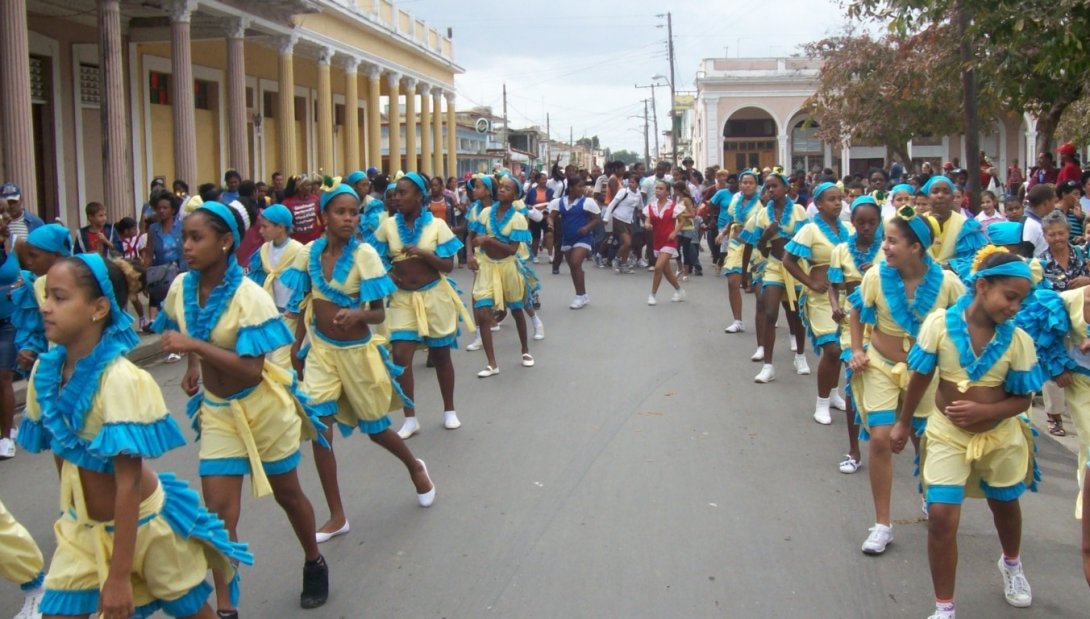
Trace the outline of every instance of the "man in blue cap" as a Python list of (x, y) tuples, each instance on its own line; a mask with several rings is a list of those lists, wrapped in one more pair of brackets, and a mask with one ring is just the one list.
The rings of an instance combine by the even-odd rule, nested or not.
[(44, 225), (43, 221), (34, 214), (26, 210), (21, 201), (21, 189), (14, 183), (8, 182), (0, 186), (0, 196), (6, 204), (7, 213), (10, 218), (8, 225), (9, 232), (17, 238), (25, 238), (34, 230)]
[(366, 173), (369, 180), (373, 181), (374, 179), (380, 172), (378, 168), (374, 166), (372, 166), (367, 169)]

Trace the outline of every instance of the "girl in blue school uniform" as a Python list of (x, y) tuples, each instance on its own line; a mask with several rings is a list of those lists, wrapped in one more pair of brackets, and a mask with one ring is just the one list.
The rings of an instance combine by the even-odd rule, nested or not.
[(568, 264), (575, 290), (575, 297), (569, 306), (572, 310), (578, 310), (589, 304), (589, 298), (586, 291), (585, 276), (582, 266), (585, 260), (589, 257), (594, 245), (593, 231), (601, 218), (601, 208), (594, 199), (586, 195), (585, 179), (581, 176), (569, 178), (567, 194), (552, 201), (549, 208), (553, 229), (561, 231), (561, 240), (560, 247)]

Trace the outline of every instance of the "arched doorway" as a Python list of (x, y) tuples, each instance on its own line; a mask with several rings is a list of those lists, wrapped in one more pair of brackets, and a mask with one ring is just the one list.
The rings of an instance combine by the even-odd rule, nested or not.
[(823, 141), (816, 136), (820, 127), (818, 123), (802, 117), (791, 124), (790, 151), (791, 171), (807, 173), (814, 171), (820, 171), (825, 165), (825, 146)]
[(778, 128), (776, 122), (768, 112), (755, 107), (745, 107), (731, 114), (724, 126), (723, 137), (724, 164), (728, 169), (739, 170), (772, 166), (777, 164), (777, 140)]

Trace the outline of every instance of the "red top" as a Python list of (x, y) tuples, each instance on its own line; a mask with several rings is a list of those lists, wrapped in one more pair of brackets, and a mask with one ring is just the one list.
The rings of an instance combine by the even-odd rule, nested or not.
[(1081, 181), (1082, 170), (1079, 165), (1071, 161), (1064, 165), (1060, 171), (1057, 178), (1057, 184), (1070, 180), (1077, 182)]
[(678, 249), (676, 237), (671, 240), (670, 235), (674, 232), (676, 225), (675, 207), (676, 203), (671, 199), (661, 211), (656, 213), (657, 203), (652, 201), (646, 208), (648, 218), (652, 227), (653, 251), (658, 252), (667, 247)]
[(296, 195), (284, 200), (283, 205), (287, 207), (292, 211), (293, 221), (293, 229), (290, 237), (304, 244), (315, 240), (321, 236), (324, 228), (320, 219), (320, 212), (319, 199), (317, 195), (310, 195), (304, 196)]

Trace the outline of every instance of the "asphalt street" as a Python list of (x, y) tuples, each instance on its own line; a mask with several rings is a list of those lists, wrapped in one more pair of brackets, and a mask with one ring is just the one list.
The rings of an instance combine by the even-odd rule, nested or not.
[[(274, 499), (253, 500), (246, 489), (240, 533), (250, 544), (258, 564), (243, 572), (243, 618), (546, 618), (679, 617), (924, 618), (934, 607), (926, 554), (926, 533), (909, 454), (897, 458), (893, 507), (895, 541), (883, 557), (865, 557), (859, 550), (873, 519), (866, 465), (854, 476), (837, 472), (848, 442), (842, 413), (829, 428), (811, 421), (815, 378), (793, 374), (785, 329), (780, 329), (775, 383), (756, 385), (752, 332), (727, 336), (726, 281), (710, 275), (687, 282), (688, 302), (673, 304), (665, 282), (656, 307), (646, 306), (651, 274), (617, 275), (608, 270), (588, 269), (589, 307), (569, 311), (572, 289), (566, 270), (555, 277), (541, 264), (546, 341), (531, 343), (537, 366), (522, 369), (513, 323), (496, 335), (501, 374), (484, 380), (475, 377), (484, 364), (483, 352), (456, 351), (457, 408), (464, 427), (444, 431), (435, 377), (417, 355), (417, 402), (423, 430), (408, 443), (427, 464), (439, 492), (433, 508), (418, 508), (408, 475), (394, 458), (359, 434), (336, 442), (342, 486), (352, 531), (321, 546), (333, 573), (329, 604), (312, 612), (298, 609), (302, 553)], [(1000, 552), (987, 507), (979, 500), (967, 503), (961, 523), (957, 602), (962, 618), (1086, 617), (1090, 600), (1081, 569), (1078, 523), (1073, 517), (1075, 455), (1046, 434), (1037, 443), (1044, 484), (1025, 498), (1023, 558), (1035, 597), (1031, 609), (1008, 607), (995, 563)], [(0, 465), (0, 497), (50, 554), (54, 547), (51, 525), (57, 511), (57, 480), (50, 456), (22, 453)], [(188, 433), (180, 365), (150, 365), (175, 416)], [(191, 444), (151, 464), (197, 482), (196, 447)], [(300, 472), (321, 524), (328, 516), (307, 445)], [(14, 586), (0, 586), (0, 617), (18, 610), (22, 598)], [(470, 273), (459, 269), (454, 276), (469, 291)], [(745, 319), (752, 326), (752, 299), (747, 297)]]

